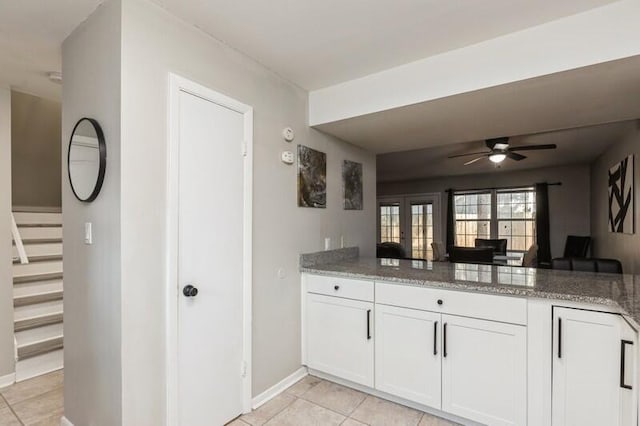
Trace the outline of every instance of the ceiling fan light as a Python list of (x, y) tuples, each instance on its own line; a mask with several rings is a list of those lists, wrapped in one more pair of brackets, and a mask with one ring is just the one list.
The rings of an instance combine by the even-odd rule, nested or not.
[(501, 163), (506, 157), (506, 155), (501, 153), (495, 153), (497, 154), (492, 154), (488, 157), (490, 161), (491, 161), (494, 163)]

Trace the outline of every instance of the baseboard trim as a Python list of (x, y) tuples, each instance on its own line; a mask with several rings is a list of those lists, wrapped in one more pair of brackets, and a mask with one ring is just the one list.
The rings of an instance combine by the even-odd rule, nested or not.
[(0, 377), (0, 388), (6, 387), (11, 385), (15, 383), (15, 376), (16, 378), (15, 372), (7, 375), (1, 376)]
[(64, 416), (62, 416), (60, 421), (60, 425), (63, 426), (75, 426)]
[(269, 401), (281, 393), (296, 382), (308, 375), (307, 368), (303, 366), (290, 375), (266, 390), (252, 399), (252, 408), (255, 409)]

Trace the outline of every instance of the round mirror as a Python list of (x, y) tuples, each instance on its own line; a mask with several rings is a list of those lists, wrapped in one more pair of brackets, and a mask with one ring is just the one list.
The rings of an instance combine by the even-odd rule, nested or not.
[(68, 153), (68, 172), (72, 190), (77, 199), (84, 202), (91, 202), (96, 198), (100, 191), (104, 179), (106, 164), (106, 147), (103, 132), (98, 122), (90, 118), (83, 118), (76, 123), (71, 136)]

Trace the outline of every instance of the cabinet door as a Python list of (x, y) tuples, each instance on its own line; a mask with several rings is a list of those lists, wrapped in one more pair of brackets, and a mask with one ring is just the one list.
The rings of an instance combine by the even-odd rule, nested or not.
[(374, 378), (373, 309), (373, 303), (308, 293), (306, 303), (306, 310), (305, 335), (307, 346), (306, 356), (308, 367), (357, 383), (372, 387)]
[(488, 425), (526, 425), (526, 328), (521, 326), (442, 314), (443, 329), (442, 342), (442, 410)]
[[(575, 425), (588, 426), (632, 424), (633, 418), (629, 416), (629, 403), (633, 404), (629, 397), (635, 391), (626, 387), (635, 388), (635, 340), (633, 332), (630, 336), (625, 335), (626, 325), (620, 315), (566, 308), (554, 308), (553, 341), (552, 422), (554, 426)], [(624, 350), (624, 381), (623, 379), (622, 350)]]
[(441, 405), (441, 380), (440, 331), (440, 314), (379, 304), (375, 306), (376, 330), (375, 355), (376, 362), (375, 375), (376, 389), (419, 403), (439, 409)]

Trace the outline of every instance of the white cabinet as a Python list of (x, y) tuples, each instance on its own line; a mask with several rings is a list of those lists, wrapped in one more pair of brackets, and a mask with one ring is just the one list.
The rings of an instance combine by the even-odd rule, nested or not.
[(636, 339), (633, 331), (619, 315), (576, 309), (554, 307), (553, 344), (553, 363), (552, 422), (553, 426), (595, 426), (608, 425), (612, 426), (636, 424)]
[(306, 362), (308, 367), (360, 384), (374, 387), (373, 303), (311, 293), (306, 293), (305, 329), (306, 349)]
[(377, 304), (375, 310), (375, 326), (376, 331), (375, 354), (376, 359), (375, 372), (376, 389), (422, 404), (439, 409), (441, 404), (441, 397), (440, 314), (436, 313)]
[(526, 363), (526, 328), (522, 326), (443, 314), (442, 319), (442, 410), (488, 425), (525, 425), (527, 412)]

